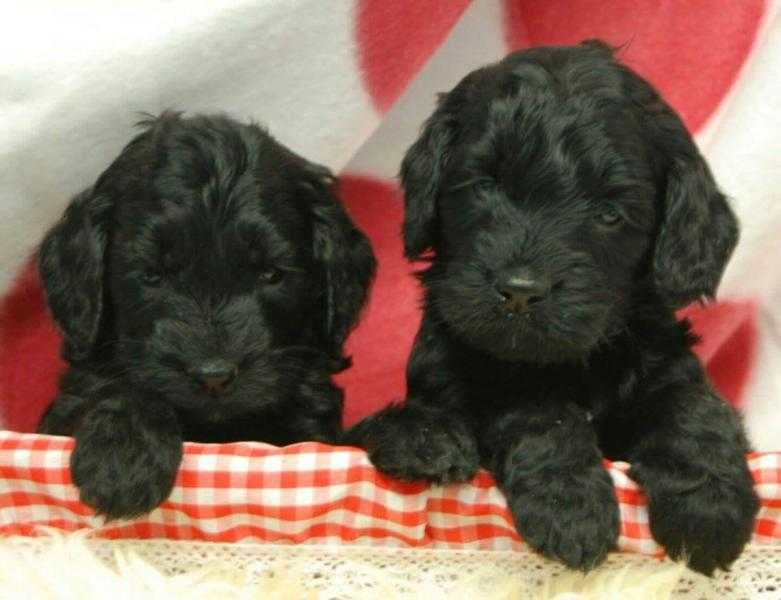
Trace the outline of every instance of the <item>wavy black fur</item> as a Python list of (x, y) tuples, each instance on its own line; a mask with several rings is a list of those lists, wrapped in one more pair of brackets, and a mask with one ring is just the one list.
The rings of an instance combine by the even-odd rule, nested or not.
[[(738, 223), (679, 117), (644, 80), (615, 60), (611, 49), (599, 41), (522, 51), (472, 73), (444, 96), (402, 162), (401, 177), (407, 201), (403, 237), (408, 258), (428, 257), (431, 265), (421, 274), (426, 294), (423, 320), (408, 364), (408, 400), (366, 419), (347, 434), (347, 441), (365, 446), (378, 467), (399, 478), (444, 482), (468, 480), (481, 463), (491, 471), (506, 494), (520, 533), (532, 547), (575, 568), (588, 569), (600, 563), (615, 544), (619, 529), (619, 514), (611, 480), (601, 464), (604, 457), (632, 462), (631, 474), (650, 496), (651, 532), (673, 558), (685, 557), (692, 568), (707, 574), (734, 561), (749, 538), (758, 503), (744, 456), (749, 448), (737, 415), (715, 394), (693, 352), (687, 323), (675, 320), (674, 308), (713, 296), (738, 236)], [(511, 313), (495, 285), (506, 271), (521, 268), (549, 286), (525, 312)]]
[[(256, 440), (282, 445), (304, 440), (335, 441), (340, 436), (342, 391), (331, 382), (331, 375), (349, 363), (342, 355), (342, 346), (364, 303), (376, 263), (366, 238), (356, 229), (331, 190), (335, 180), (327, 170), (290, 152), (258, 126), (240, 124), (222, 115), (184, 118), (172, 112), (142, 123), (143, 129), (91, 188), (76, 197), (42, 243), (38, 260), (49, 306), (64, 336), (63, 357), (71, 364), (61, 380), (60, 393), (41, 423), (40, 432), (76, 436), (71, 468), (82, 499), (108, 518), (129, 517), (150, 511), (169, 495), (181, 457), (181, 440), (209, 442)], [(193, 369), (216, 359), (233, 366), (236, 377), (217, 392), (193, 377)]]

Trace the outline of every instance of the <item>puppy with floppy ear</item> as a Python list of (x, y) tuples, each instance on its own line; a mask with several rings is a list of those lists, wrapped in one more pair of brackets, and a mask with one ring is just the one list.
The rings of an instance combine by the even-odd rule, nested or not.
[(332, 191), (334, 179), (328, 170), (293, 154), (256, 125), (243, 125), (222, 116), (182, 117), (172, 112), (142, 123), (144, 129), (90, 188), (77, 196), (40, 246), (39, 265), (49, 307), (64, 338), (61, 352), (70, 365), (60, 382), (60, 393), (40, 424), (40, 432), (76, 436), (70, 469), (83, 501), (108, 518), (131, 517), (153, 509), (169, 495), (180, 462), (182, 440), (217, 442), (259, 440), (281, 445), (305, 440), (336, 441), (340, 434), (342, 393), (331, 381), (331, 375), (349, 365), (341, 349), (363, 306), (376, 264), (366, 237), (357, 230)]
[(407, 403), (381, 411), (347, 433), (348, 440), (366, 447), (378, 468), (403, 479), (441, 482), (467, 480), (481, 464), (491, 471), (506, 495), (520, 534), (531, 547), (580, 570), (592, 568), (614, 547), (619, 531), (618, 506), (602, 458), (631, 461), (631, 474), (649, 494), (651, 532), (672, 558), (685, 558), (693, 569), (709, 574), (735, 560), (750, 537), (758, 503), (744, 455), (749, 448), (737, 415), (716, 395), (691, 349), (694, 340), (686, 322), (677, 322), (673, 309), (712, 297), (738, 238), (737, 221), (679, 117), (643, 79), (616, 61), (607, 45), (593, 41), (578, 46), (529, 49), (472, 73), (444, 97), (403, 160), (401, 176), (406, 202), (404, 233), (406, 255), (413, 260), (428, 253), (430, 265), (421, 276), (425, 291), (424, 315), (407, 370)]

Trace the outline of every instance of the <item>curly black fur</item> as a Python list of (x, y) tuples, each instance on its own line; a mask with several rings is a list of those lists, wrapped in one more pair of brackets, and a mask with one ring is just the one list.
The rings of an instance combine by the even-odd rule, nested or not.
[(39, 266), (51, 312), (64, 335), (62, 353), (70, 365), (60, 384), (61, 392), (41, 423), (40, 432), (76, 436), (71, 468), (83, 500), (110, 518), (133, 516), (151, 510), (169, 495), (180, 460), (182, 440), (209, 442), (259, 440), (281, 445), (304, 440), (335, 441), (340, 433), (342, 391), (331, 383), (330, 375), (348, 365), (341, 348), (363, 305), (374, 270), (374, 258), (366, 238), (355, 227), (331, 191), (334, 180), (328, 170), (291, 153), (257, 125), (241, 125), (222, 116), (183, 117), (168, 112), (143, 124), (144, 129), (89, 189), (76, 197), (40, 247)]
[[(688, 323), (675, 321), (674, 308), (712, 297), (738, 237), (738, 223), (679, 117), (645, 81), (615, 60), (611, 49), (596, 40), (573, 47), (538, 48), (511, 54), (502, 61), (472, 72), (445, 96), (404, 159), (400, 173), (407, 203), (403, 234), (408, 258), (429, 257), (430, 265), (421, 275), (425, 293), (424, 318), (408, 364), (408, 401), (374, 415), (348, 432), (346, 440), (365, 446), (378, 467), (398, 477), (439, 482), (468, 479), (481, 464), (491, 470), (506, 495), (520, 533), (532, 547), (575, 568), (588, 569), (600, 563), (615, 544), (620, 520), (611, 480), (601, 464), (604, 457), (632, 462), (631, 472), (650, 497), (651, 532), (673, 558), (686, 558), (690, 566), (706, 574), (729, 566), (749, 539), (758, 503), (744, 455), (749, 448), (737, 415), (714, 393), (692, 351)], [(534, 287), (517, 299), (503, 287), (513, 277)]]

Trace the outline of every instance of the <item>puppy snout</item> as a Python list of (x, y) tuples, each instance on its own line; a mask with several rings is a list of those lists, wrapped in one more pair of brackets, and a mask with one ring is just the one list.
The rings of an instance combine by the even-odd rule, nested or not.
[(238, 368), (236, 364), (223, 359), (217, 359), (213, 358), (202, 362), (196, 365), (189, 370), (189, 374), (201, 385), (204, 390), (211, 395), (215, 396), (224, 394), (228, 389), (231, 383), (238, 374)]
[(517, 314), (529, 311), (531, 307), (545, 299), (551, 291), (551, 284), (548, 278), (527, 268), (523, 268), (502, 273), (496, 283), (496, 287), (502, 307), (510, 314)]

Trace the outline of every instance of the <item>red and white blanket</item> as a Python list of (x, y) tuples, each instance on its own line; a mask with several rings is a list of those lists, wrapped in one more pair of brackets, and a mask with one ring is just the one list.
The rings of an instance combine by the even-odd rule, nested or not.
[[(106, 524), (78, 500), (78, 492), (71, 482), (68, 463), (74, 440), (69, 438), (0, 432), (0, 534), (35, 535), (39, 525), (69, 531), (91, 528), (108, 538), (165, 538), (181, 540), (220, 542), (257, 541), (283, 543), (333, 544), (344, 543), (379, 546), (496, 550), (520, 549), (522, 545), (505, 500), (488, 473), (482, 470), (470, 483), (444, 486), (399, 482), (386, 477), (371, 466), (365, 453), (357, 449), (306, 442), (282, 448), (250, 442), (218, 445), (186, 443), (183, 462), (170, 498), (151, 513), (132, 521), (116, 521)], [(628, 463), (604, 462), (613, 479), (621, 517), (618, 550), (660, 556), (664, 553), (650, 535), (646, 496), (627, 475)], [(755, 521), (752, 544), (781, 544), (781, 453), (754, 453), (747, 458), (762, 505)]]
[[(781, 541), (778, 454), (781, 444), (781, 122), (781, 0), (746, 0), (720, 3), (665, 0), (425, 0), (236, 0), (218, 3), (194, 3), (186, 0), (115, 2), (37, 0), (6, 7), (0, 25), (0, 237), (0, 428), (30, 433), (55, 393), (59, 362), (57, 334), (44, 308), (38, 280), (28, 261), (45, 230), (58, 218), (71, 196), (92, 182), (131, 137), (139, 113), (175, 108), (191, 112), (219, 111), (264, 123), (281, 142), (342, 174), (341, 193), (354, 219), (371, 236), (379, 261), (379, 276), (362, 323), (348, 342), (355, 366), (339, 377), (346, 390), (346, 425), (404, 395), (404, 366), (419, 319), (417, 284), (402, 256), (400, 238), (401, 205), (395, 177), (401, 157), (432, 108), (436, 93), (448, 89), (467, 72), (512, 50), (532, 45), (572, 43), (595, 36), (626, 47), (619, 56), (653, 82), (685, 118), (742, 222), (742, 241), (726, 273), (718, 304), (686, 310), (703, 340), (698, 350), (717, 386), (728, 400), (742, 409), (754, 447), (763, 453), (752, 457), (755, 476), (771, 482), (756, 536)], [(488, 480), (481, 475), (470, 487), (427, 491), (407, 516), (409, 488), (385, 481), (352, 452), (304, 445), (290, 449), (305, 463), (324, 454), (369, 478), (348, 484), (339, 524), (324, 525), (319, 536), (354, 537), (375, 518), (394, 523), (393, 534), (377, 533), (381, 539), (420, 540), (421, 510), (431, 531), (449, 527), (445, 512), (469, 530), (472, 542), (490, 530), (510, 544), (516, 539), (491, 501), (475, 500)], [(61, 521), (69, 527), (94, 524), (66, 481), (68, 441), (3, 433), (0, 448), (0, 531), (11, 523)], [(241, 469), (266, 469), (268, 456), (289, 456), (258, 445), (231, 445), (221, 449), (191, 445), (174, 497), (149, 520), (146, 531), (166, 533), (165, 527), (208, 527), (189, 522), (201, 497), (208, 499), (203, 510), (222, 514), (237, 502), (265, 522), (287, 515), (283, 503), (265, 515), (267, 497), (252, 510), (230, 489), (256, 489)], [(634, 521), (625, 514), (622, 548), (655, 551), (645, 532), (632, 536)], [(295, 502), (320, 511), (320, 493), (305, 485)], [(213, 483), (200, 490), (199, 472), (208, 479), (232, 482), (215, 496)], [(387, 489), (403, 491), (376, 504), (366, 498)], [(619, 464), (610, 468), (617, 483), (627, 480)], [(298, 533), (273, 534), (294, 542), (303, 530)]]

